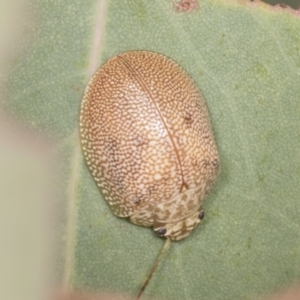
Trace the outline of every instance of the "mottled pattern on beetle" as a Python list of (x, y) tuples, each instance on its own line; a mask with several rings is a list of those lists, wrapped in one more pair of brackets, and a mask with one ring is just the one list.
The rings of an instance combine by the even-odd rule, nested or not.
[(173, 223), (188, 217), (195, 211), (199, 209), (203, 201), (205, 192), (205, 187), (204, 186), (194, 189), (190, 189), (184, 191), (172, 198), (167, 201), (157, 204), (150, 203), (145, 207), (141, 211), (137, 212), (130, 217), (130, 221), (138, 225), (147, 226), (159, 226), (164, 223)]
[(202, 208), (201, 208), (195, 212), (189, 216), (189, 217), (173, 223), (161, 224), (156, 224), (152, 227), (155, 231), (161, 228), (165, 228), (166, 230), (166, 234), (165, 232), (164, 237), (168, 237), (172, 240), (179, 240), (184, 238), (189, 235), (194, 228), (201, 222), (198, 216)]
[(190, 215), (200, 207), (202, 203), (202, 199), (204, 198), (204, 185), (200, 188), (186, 190), (178, 195), (163, 203), (157, 204), (154, 211), (154, 222), (161, 223), (165, 222), (167, 223), (176, 222), (186, 218)]
[[(164, 56), (146, 51), (135, 51), (122, 54), (111, 59), (101, 67), (91, 80), (86, 90), (81, 109), (80, 127), (83, 152), (92, 174), (113, 212), (120, 217), (131, 217), (131, 222), (145, 226), (153, 226), (156, 218), (163, 219), (167, 223), (193, 215), (202, 203), (204, 197), (213, 183), (218, 173), (219, 160), (205, 103), (199, 91), (192, 80), (182, 68)], [(199, 188), (196, 200), (179, 194), (187, 190)], [(175, 205), (171, 203), (177, 195), (183, 203)], [(186, 223), (187, 228), (193, 226)]]

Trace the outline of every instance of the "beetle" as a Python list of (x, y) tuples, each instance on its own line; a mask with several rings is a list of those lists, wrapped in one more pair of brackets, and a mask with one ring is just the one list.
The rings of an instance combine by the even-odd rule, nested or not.
[(164, 55), (148, 51), (128, 51), (120, 54), (108, 60), (95, 74), (88, 83), (81, 105), (80, 120), (80, 131), (83, 153), (91, 173), (113, 213), (119, 217), (129, 218), (132, 223), (153, 228), (157, 235), (173, 240), (180, 240), (188, 236), (191, 232), (204, 217), (202, 203), (216, 179), (219, 171), (219, 157), (206, 104), (200, 91), (193, 80), (185, 70), (172, 60)]

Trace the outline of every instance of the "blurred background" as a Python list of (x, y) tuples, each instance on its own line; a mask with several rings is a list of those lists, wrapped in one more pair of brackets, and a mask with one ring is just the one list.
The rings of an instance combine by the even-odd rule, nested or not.
[(272, 0), (264, 0), (263, 2), (273, 5), (280, 4), (285, 4), (295, 9), (299, 8), (300, 4), (300, 1), (298, 0), (286, 0), (282, 1)]

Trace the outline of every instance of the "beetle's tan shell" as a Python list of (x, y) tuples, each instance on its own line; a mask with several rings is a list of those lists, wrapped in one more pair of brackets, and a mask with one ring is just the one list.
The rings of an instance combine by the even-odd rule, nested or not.
[(86, 89), (81, 109), (80, 128), (83, 152), (92, 174), (114, 214), (120, 217), (130, 217), (131, 221), (137, 224), (156, 228), (167, 228), (167, 235), (173, 239), (179, 239), (189, 234), (199, 221), (189, 221), (189, 217), (194, 219), (200, 210), (203, 200), (216, 178), (218, 173), (219, 159), (205, 102), (200, 92), (191, 78), (178, 64), (163, 55), (146, 51), (133, 51), (123, 53), (112, 58), (101, 67), (92, 78)]

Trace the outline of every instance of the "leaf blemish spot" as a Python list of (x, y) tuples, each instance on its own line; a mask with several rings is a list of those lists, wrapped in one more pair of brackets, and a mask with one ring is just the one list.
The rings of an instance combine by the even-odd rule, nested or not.
[(181, 1), (177, 3), (176, 2), (174, 6), (175, 6), (176, 11), (181, 12), (190, 12), (199, 8), (198, 4), (197, 4), (196, 0), (181, 0)]

